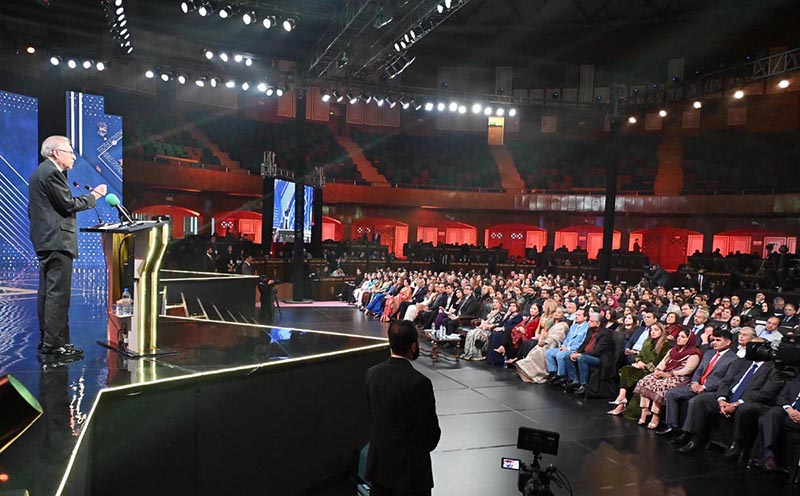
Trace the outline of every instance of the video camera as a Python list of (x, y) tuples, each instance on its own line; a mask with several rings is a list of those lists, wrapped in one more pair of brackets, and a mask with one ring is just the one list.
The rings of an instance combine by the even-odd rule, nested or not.
[(532, 463), (528, 465), (518, 459), (503, 457), (501, 461), (501, 468), (519, 471), (517, 488), (525, 496), (553, 496), (550, 486), (551, 481), (558, 487), (565, 488), (572, 494), (571, 486), (565, 476), (555, 466), (551, 465), (544, 469), (541, 468), (540, 463), (543, 454), (557, 455), (559, 445), (560, 435), (556, 432), (540, 430), (524, 427), (520, 427), (518, 433), (517, 448), (532, 452), (534, 456)]
[(772, 344), (768, 342), (747, 343), (745, 358), (754, 361), (774, 361), (776, 370), (784, 375), (793, 377), (798, 375), (800, 364), (800, 340), (796, 329), (783, 331), (783, 336), (777, 347), (772, 347)]

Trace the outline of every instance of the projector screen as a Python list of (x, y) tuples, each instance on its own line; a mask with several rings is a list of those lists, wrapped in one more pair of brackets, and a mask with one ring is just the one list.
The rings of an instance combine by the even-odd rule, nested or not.
[[(87, 193), (86, 185), (92, 187), (102, 183), (108, 185), (108, 193), (115, 193), (122, 202), (123, 182), (123, 122), (121, 116), (107, 115), (104, 108), (104, 97), (72, 91), (66, 93), (67, 115), (67, 136), (71, 142), (77, 157), (72, 170), (68, 174), (68, 183), (78, 182), (79, 186), (73, 189), (73, 196)], [(101, 267), (105, 265), (100, 234), (95, 233), (79, 233), (80, 258), (75, 261), (76, 266), (91, 267)], [(89, 227), (98, 223), (98, 215), (104, 222), (118, 222), (118, 212), (102, 200), (97, 203), (97, 209), (77, 213), (79, 227)]]
[[(295, 208), (295, 183), (279, 179), (274, 179), (273, 241), (284, 243), (284, 242), (294, 242)], [(305, 201), (303, 235), (305, 243), (311, 243), (311, 232), (313, 208), (313, 201), (314, 189), (310, 186), (304, 186), (305, 190)]]
[(38, 154), (38, 100), (32, 97), (0, 91), (0, 169), (0, 213), (0, 261), (3, 267), (17, 267), (36, 264), (36, 257), (29, 237), (30, 225), (27, 211), (28, 201), (28, 182), (40, 160)]

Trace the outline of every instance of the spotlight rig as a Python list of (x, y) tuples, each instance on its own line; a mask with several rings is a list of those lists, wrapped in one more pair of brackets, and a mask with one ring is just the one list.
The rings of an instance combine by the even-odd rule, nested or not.
[(129, 27), (129, 21), (126, 15), (125, 0), (104, 0), (104, 4), (105, 14), (109, 28), (109, 31), (114, 41), (119, 47), (123, 54), (128, 55), (132, 53), (134, 48), (131, 39), (131, 33)]

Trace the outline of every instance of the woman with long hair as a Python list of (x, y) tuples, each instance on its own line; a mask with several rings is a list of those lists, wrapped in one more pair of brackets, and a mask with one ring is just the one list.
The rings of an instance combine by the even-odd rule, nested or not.
[(486, 318), (482, 320), (477, 327), (468, 331), (465, 339), (464, 352), (460, 357), (468, 360), (483, 360), (483, 350), (488, 340), (489, 333), (500, 323), (503, 317), (502, 302), (499, 298), (492, 299), (492, 308)]
[(638, 382), (634, 391), (639, 397), (641, 412), (638, 424), (645, 425), (648, 417), (652, 414), (651, 422), (647, 425), (648, 429), (656, 429), (660, 422), (660, 415), (664, 405), (666, 391), (681, 386), (688, 384), (692, 374), (700, 362), (701, 354), (696, 344), (696, 338), (690, 329), (682, 329), (677, 336), (675, 345), (662, 360), (651, 374), (647, 375)]
[(626, 409), (628, 392), (633, 389), (638, 382), (648, 374), (652, 373), (671, 348), (664, 326), (657, 322), (650, 326), (649, 335), (635, 359), (633, 364), (622, 367), (619, 372), (620, 380), (620, 388), (616, 399), (609, 403), (617, 407), (606, 413), (617, 416), (623, 413)]
[(680, 323), (680, 317), (679, 312), (671, 311), (666, 314), (665, 321), (665, 334), (667, 339), (674, 341), (680, 331), (684, 327)]

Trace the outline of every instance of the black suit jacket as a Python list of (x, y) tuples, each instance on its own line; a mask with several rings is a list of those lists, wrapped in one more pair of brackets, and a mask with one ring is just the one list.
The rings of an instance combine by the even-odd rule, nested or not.
[[(755, 402), (773, 406), (775, 399), (783, 385), (783, 381), (776, 373), (773, 362), (764, 362), (758, 369), (755, 375), (747, 385), (741, 399), (745, 402)], [(728, 402), (731, 398), (733, 388), (747, 372), (752, 365), (752, 361), (738, 358), (730, 367), (725, 377), (720, 383), (716, 397), (725, 397)]]
[(30, 237), (36, 252), (59, 251), (66, 252), (73, 258), (78, 257), (77, 226), (76, 212), (86, 210), (95, 206), (96, 202), (95, 198), (90, 194), (77, 197), (72, 196), (65, 174), (50, 160), (44, 160), (37, 168), (29, 181), (29, 198), (28, 213), (31, 225)]
[(784, 385), (776, 399), (775, 404), (781, 407), (788, 405), (791, 406), (795, 401), (800, 393), (800, 378), (795, 378)]
[(460, 308), (457, 313), (459, 317), (464, 316), (478, 316), (480, 307), (480, 303), (474, 295), (470, 295), (462, 304)]
[[(705, 380), (705, 391), (712, 392), (717, 390), (721, 382), (726, 376), (732, 364), (739, 360), (734, 349), (730, 349), (722, 355), (715, 364), (711, 372)], [(700, 379), (705, 373), (711, 361), (717, 352), (714, 350), (708, 350), (703, 356), (700, 364), (693, 374), (690, 382), (695, 382), (699, 383)], [(733, 385), (737, 384), (734, 381)]]
[(423, 286), (422, 288), (417, 289), (417, 290), (412, 297), (412, 303), (421, 303), (425, 298), (428, 292), (428, 290), (427, 286)]
[(436, 413), (435, 400), (431, 381), (415, 369), (409, 361), (401, 358), (392, 358), (367, 370), (367, 390), (371, 421), (370, 443), (366, 466), (366, 480), (403, 492), (428, 490), (433, 487), (433, 479), (430, 454), (437, 446), (441, 434)]

